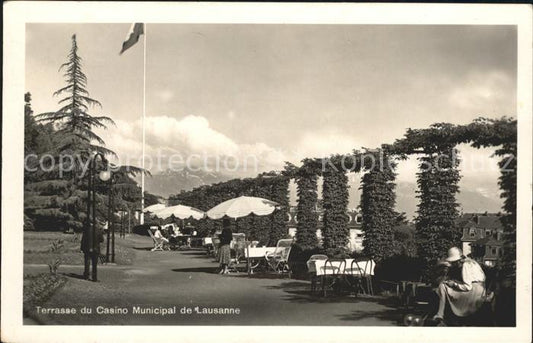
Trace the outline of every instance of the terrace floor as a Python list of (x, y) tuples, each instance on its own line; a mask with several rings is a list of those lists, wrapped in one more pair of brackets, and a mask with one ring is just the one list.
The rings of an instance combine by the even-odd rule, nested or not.
[[(78, 325), (267, 325), (378, 326), (397, 325), (402, 315), (386, 298), (370, 297), (329, 296), (325, 298), (310, 295), (310, 282), (300, 280), (266, 277), (259, 274), (249, 277), (244, 273), (225, 275), (216, 275), (217, 263), (202, 250), (151, 252), (152, 243), (148, 237), (130, 235), (119, 243), (136, 251), (132, 265), (109, 265), (99, 266), (99, 282), (94, 283), (82, 279), (83, 265), (61, 265), (58, 271), (69, 279), (67, 284), (56, 292), (42, 307), (47, 308), (76, 308), (78, 313), (74, 315), (36, 313), (36, 309), (30, 309), (31, 317), (23, 319), (25, 324)], [(167, 315), (133, 313), (135, 305), (142, 309), (176, 308), (176, 313)], [(199, 311), (220, 308), (239, 309), (239, 314), (197, 314), (196, 306)], [(48, 272), (48, 265), (26, 264), (23, 269), (25, 274)], [(128, 310), (128, 314), (97, 314), (98, 306), (101, 311), (111, 311), (120, 312), (123, 307)], [(92, 309), (92, 314), (79, 314), (80, 309), (85, 306)], [(191, 314), (181, 313), (183, 308), (190, 308)]]

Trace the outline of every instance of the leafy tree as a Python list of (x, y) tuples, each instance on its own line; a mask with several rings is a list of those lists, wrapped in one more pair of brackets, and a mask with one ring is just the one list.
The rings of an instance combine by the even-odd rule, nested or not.
[[(58, 111), (42, 113), (36, 116), (37, 121), (33, 120), (29, 92), (25, 97), (26, 136), (25, 140), (27, 151), (36, 151), (31, 147), (35, 146), (41, 136), (47, 136), (51, 138), (50, 144), (45, 151), (42, 147), (38, 152), (42, 154), (47, 153), (54, 158), (47, 160), (48, 164), (33, 172), (26, 172), (25, 201), (25, 214), (32, 219), (35, 229), (60, 230), (81, 230), (86, 216), (86, 187), (82, 181), (81, 174), (82, 167), (94, 151), (115, 155), (112, 151), (103, 147), (104, 141), (92, 131), (96, 128), (106, 128), (106, 123), (114, 123), (109, 117), (101, 116), (93, 116), (88, 113), (90, 106), (102, 106), (99, 102), (89, 97), (89, 93), (86, 89), (87, 78), (82, 69), (81, 58), (78, 54), (78, 48), (75, 35), (72, 35), (72, 47), (65, 63), (61, 65), (60, 70), (64, 70), (66, 86), (56, 91), (53, 96), (66, 95), (58, 103), (63, 106)], [(46, 128), (46, 132), (42, 135), (35, 135), (36, 128)]]
[(31, 107), (31, 94), (28, 92), (24, 94), (25, 107), (24, 108), (24, 144), (24, 149), (25, 155), (31, 153), (35, 153), (35, 149), (37, 146), (37, 139), (39, 132), (37, 126), (33, 117), (33, 111)]
[(517, 165), (517, 146), (516, 142), (509, 142), (496, 151), (496, 155), (501, 156), (501, 159), (498, 164), (501, 172), (498, 183), (502, 191), (501, 197), (504, 198), (504, 203), (503, 208), (505, 212), (501, 219), (504, 229), (504, 240), (503, 273), (506, 277), (510, 277), (515, 282), (516, 270), (516, 221), (517, 207), (516, 193), (517, 181), (516, 177)]
[(24, 130), (24, 151), (25, 155), (24, 182), (26, 183), (40, 180), (40, 175), (43, 175), (42, 171), (38, 170), (39, 160), (40, 156), (51, 149), (53, 145), (53, 136), (54, 130), (51, 124), (44, 125), (37, 123), (33, 115), (33, 111), (31, 105), (31, 93), (28, 92), (24, 94), (25, 105), (24, 108), (25, 115), (24, 120), (25, 129)]
[(400, 256), (417, 257), (416, 242), (416, 234), (414, 225), (404, 222), (402, 223), (397, 223), (393, 230), (393, 249), (392, 255)]
[[(151, 206), (152, 205), (157, 204), (161, 201), (159, 201), (159, 197), (155, 195), (145, 191), (144, 194), (144, 199), (145, 207)], [(139, 194), (140, 196), (140, 193)]]

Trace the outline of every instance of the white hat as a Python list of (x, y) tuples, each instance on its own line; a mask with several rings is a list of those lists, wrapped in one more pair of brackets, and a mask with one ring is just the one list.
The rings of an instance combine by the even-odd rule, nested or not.
[(445, 260), (448, 262), (454, 262), (460, 260), (462, 257), (462, 250), (456, 247), (453, 247), (448, 250), (448, 256)]

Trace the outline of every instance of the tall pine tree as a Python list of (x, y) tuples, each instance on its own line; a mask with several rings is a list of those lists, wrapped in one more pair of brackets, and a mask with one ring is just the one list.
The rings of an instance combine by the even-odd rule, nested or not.
[(55, 148), (57, 152), (62, 153), (81, 154), (81, 156), (86, 158), (93, 152), (99, 152), (108, 155), (115, 155), (114, 152), (104, 147), (105, 143), (93, 130), (97, 128), (106, 128), (106, 124), (114, 124), (113, 120), (106, 116), (93, 116), (88, 113), (90, 107), (101, 106), (100, 102), (90, 97), (87, 88), (87, 78), (82, 69), (82, 60), (78, 53), (78, 48), (76, 39), (76, 35), (72, 35), (72, 47), (67, 57), (67, 61), (60, 66), (60, 70), (64, 70), (64, 74), (66, 85), (54, 93), (54, 96), (66, 95), (58, 103), (63, 106), (58, 111), (41, 113), (36, 117), (40, 122), (49, 123), (54, 123), (57, 129), (56, 135), (60, 137)]
[[(104, 147), (104, 141), (93, 130), (97, 128), (106, 128), (106, 124), (114, 124), (110, 117), (100, 116), (93, 116), (88, 113), (90, 107), (101, 106), (100, 102), (90, 97), (87, 89), (87, 78), (82, 69), (82, 60), (78, 53), (76, 35), (72, 35), (72, 46), (65, 63), (59, 69), (64, 71), (66, 85), (55, 92), (54, 96), (65, 95), (59, 102), (61, 108), (56, 111), (43, 113), (35, 116), (37, 123), (41, 123), (50, 129), (49, 136), (52, 141), (48, 150), (39, 152), (53, 157), (44, 160), (35, 171), (26, 173), (28, 182), (25, 187), (25, 214), (32, 219), (36, 229), (53, 230), (81, 230), (85, 219), (86, 193), (82, 177), (82, 167), (94, 152), (115, 155), (112, 151)], [(25, 109), (28, 139), (27, 144), (31, 144), (34, 136), (30, 128), (34, 120), (31, 115), (28, 96)], [(99, 196), (98, 204), (104, 207), (104, 201)], [(101, 214), (106, 210), (100, 210)]]

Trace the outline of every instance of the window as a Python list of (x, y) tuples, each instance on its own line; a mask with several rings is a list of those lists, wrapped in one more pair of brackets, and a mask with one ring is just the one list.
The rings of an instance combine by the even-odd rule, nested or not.
[(492, 234), (491, 230), (485, 230), (485, 235), (488, 237), (492, 235)]
[(498, 251), (498, 249), (497, 248), (493, 248), (491, 249), (492, 255), (497, 255)]
[(470, 228), (469, 233), (470, 237), (474, 237), (476, 236), (476, 232), (475, 228)]

